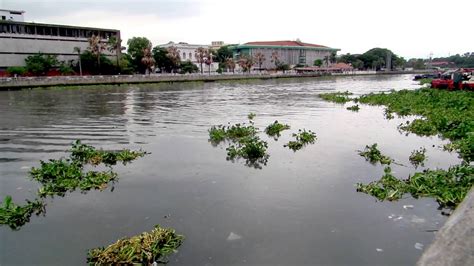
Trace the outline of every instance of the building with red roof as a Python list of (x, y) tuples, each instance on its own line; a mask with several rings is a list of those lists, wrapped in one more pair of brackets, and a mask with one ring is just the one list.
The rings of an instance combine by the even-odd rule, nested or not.
[(332, 48), (327, 46), (316, 44), (312, 44), (299, 41), (283, 40), (285, 41), (262, 41), (250, 42), (233, 47), (234, 53), (234, 57), (238, 58), (242, 56), (254, 56), (258, 53), (262, 53), (265, 59), (261, 67), (263, 69), (275, 69), (277, 64), (286, 64), (291, 67), (296, 65), (303, 66), (313, 66), (314, 61), (318, 59), (323, 60), (327, 57), (331, 56), (332, 53), (336, 53), (341, 49)]

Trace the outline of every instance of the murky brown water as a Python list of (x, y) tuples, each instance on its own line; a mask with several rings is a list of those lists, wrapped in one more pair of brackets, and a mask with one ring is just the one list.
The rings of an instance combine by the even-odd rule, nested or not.
[[(17, 202), (34, 197), (38, 185), (26, 176), (30, 167), (39, 165), (39, 160), (63, 157), (73, 140), (80, 139), (85, 143), (108, 149), (140, 148), (153, 153), (125, 167), (116, 167), (120, 179), (112, 191), (94, 191), (84, 194), (77, 192), (47, 200), (47, 216), (33, 216), (31, 222), (16, 232), (4, 226), (0, 227), (0, 265), (85, 265), (87, 249), (112, 243), (119, 238), (150, 230), (156, 224), (172, 227), (187, 237), (178, 254), (170, 257), (170, 265), (319, 265), (407, 265), (414, 264), (422, 252), (418, 243), (427, 246), (435, 235), (430, 231), (439, 228), (446, 218), (441, 215), (434, 200), (428, 199), (414, 200), (408, 196), (399, 202), (376, 202), (374, 198), (355, 191), (355, 183), (378, 179), (383, 174), (383, 167), (369, 164), (355, 152), (376, 141), (383, 152), (406, 166), (392, 166), (396, 175), (404, 178), (416, 170), (407, 162), (411, 151), (422, 146), (428, 148), (426, 168), (445, 167), (458, 162), (456, 155), (443, 152), (438, 146), (444, 142), (435, 137), (429, 138), (400, 134), (396, 126), (407, 119), (384, 120), (382, 108), (365, 106), (357, 113), (348, 111), (343, 106), (322, 101), (316, 96), (322, 92), (350, 90), (355, 94), (418, 87), (410, 75), (392, 76), (343, 77), (328, 79), (313, 79), (127, 86), (100, 88), (64, 89), (0, 92), (0, 198), (10, 193)], [(214, 147), (208, 142), (208, 128), (217, 124), (244, 122), (250, 112), (256, 113), (255, 123), (261, 130), (276, 119), (292, 126), (277, 142), (262, 135), (268, 141), (270, 157), (267, 165), (261, 170), (247, 167), (240, 161), (233, 163), (226, 160), (225, 145)], [(296, 153), (282, 146), (299, 127), (316, 131), (318, 141)], [(414, 205), (413, 209), (405, 209), (403, 205)]]

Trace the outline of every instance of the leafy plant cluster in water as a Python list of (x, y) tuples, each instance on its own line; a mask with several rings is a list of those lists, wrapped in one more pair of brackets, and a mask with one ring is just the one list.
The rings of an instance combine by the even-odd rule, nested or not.
[(0, 207), (0, 224), (8, 225), (11, 229), (16, 230), (29, 221), (32, 214), (34, 213), (38, 215), (45, 212), (45, 205), (42, 201), (38, 200), (32, 201), (27, 200), (27, 202), (24, 206), (17, 205), (13, 202), (11, 196), (6, 196), (3, 202)]
[(143, 232), (142, 234), (128, 238), (120, 239), (117, 242), (106, 247), (95, 248), (88, 251), (87, 262), (90, 265), (130, 265), (134, 264), (151, 265), (156, 262), (159, 263), (166, 263), (166, 257), (170, 254), (176, 252), (177, 248), (182, 244), (184, 237), (175, 233), (175, 230), (168, 228), (163, 228), (158, 225), (150, 232)]
[(419, 118), (400, 126), (400, 129), (420, 135), (432, 135), (439, 134), (443, 137), (451, 140), (452, 145), (447, 146), (447, 149), (455, 149), (466, 162), (470, 162), (474, 160), (474, 93), (467, 91), (452, 91), (423, 88), (424, 89), (393, 91), (389, 93), (370, 94), (359, 97), (359, 102), (374, 105), (383, 105), (387, 106), (387, 111), (391, 113), (396, 113), (401, 116), (414, 115), (419, 115), (424, 118)]
[(377, 147), (378, 143), (375, 143), (371, 145), (366, 145), (364, 151), (359, 151), (359, 155), (363, 157), (368, 161), (373, 164), (380, 162), (381, 164), (385, 164), (390, 165), (393, 161), (390, 157), (383, 155), (379, 149)]
[(14, 204), (10, 196), (6, 196), (0, 208), (0, 224), (5, 224), (16, 230), (29, 221), (30, 218), (33, 213), (40, 214), (45, 212), (45, 206), (43, 199), (47, 196), (64, 196), (66, 192), (79, 189), (83, 192), (93, 189), (105, 189), (108, 183), (115, 181), (117, 178), (117, 174), (111, 170), (107, 171), (90, 171), (84, 172), (83, 168), (87, 163), (95, 166), (102, 163), (109, 167), (119, 162), (125, 164), (139, 157), (145, 156), (146, 152), (125, 150), (117, 151), (110, 151), (98, 150), (91, 146), (83, 144), (78, 140), (72, 145), (71, 154), (69, 158), (56, 160), (51, 159), (47, 162), (41, 161), (40, 167), (31, 169), (29, 173), (32, 179), (37, 181), (42, 185), (37, 192), (39, 198), (32, 201), (27, 200), (27, 204), (22, 206)]
[(277, 120), (273, 123), (269, 125), (265, 128), (265, 133), (270, 136), (274, 137), (276, 140), (280, 135), (280, 134), (282, 131), (290, 129), (290, 126), (286, 124), (283, 124), (279, 123)]
[(305, 145), (314, 143), (316, 139), (316, 134), (310, 130), (309, 131), (303, 130), (300, 129), (298, 133), (294, 133), (293, 136), (297, 139), (294, 141), (290, 141), (286, 144), (284, 146), (296, 151), (304, 147)]
[(344, 104), (352, 100), (349, 96), (353, 94), (345, 90), (345, 92), (324, 93), (318, 95), (320, 96), (319, 97), (327, 101)]
[(424, 166), (424, 162), (426, 158), (425, 152), (426, 154), (426, 149), (424, 148), (419, 148), (421, 149), (412, 151), (411, 156), (410, 154), (409, 160), (415, 167), (420, 166), (418, 165)]
[(360, 109), (359, 105), (356, 104), (356, 105), (351, 106), (346, 108), (346, 109), (354, 112), (358, 112)]
[(448, 170), (427, 170), (417, 173), (405, 180), (400, 180), (393, 176), (390, 167), (385, 168), (385, 173), (380, 180), (367, 184), (357, 183), (357, 191), (365, 193), (375, 197), (380, 200), (387, 200), (391, 201), (400, 199), (406, 193), (410, 193), (414, 198), (425, 197), (434, 197), (442, 208), (455, 208), (464, 198), (474, 183), (474, 168), (465, 162), (463, 164), (450, 167)]

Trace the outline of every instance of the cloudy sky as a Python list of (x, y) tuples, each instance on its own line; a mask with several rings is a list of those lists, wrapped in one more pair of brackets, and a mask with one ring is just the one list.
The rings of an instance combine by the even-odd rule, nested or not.
[(136, 36), (144, 36), (151, 40), (154, 45), (171, 41), (201, 44), (208, 44), (212, 41), (222, 40), (226, 43), (243, 43), (251, 41), (280, 40), (294, 40), (298, 38), (305, 42), (320, 44), (342, 49), (340, 53), (362, 53), (374, 47), (388, 48), (397, 54), (408, 58), (417, 57), (428, 58), (431, 52), (434, 57), (452, 55), (457, 53), (474, 52), (472, 0), (453, 0), (449, 1), (431, 0), (399, 0), (395, 1), (373, 0), (232, 0), (49, 0), (0, 0), (0, 9), (25, 10), (25, 21), (110, 28), (121, 30), (123, 40)]

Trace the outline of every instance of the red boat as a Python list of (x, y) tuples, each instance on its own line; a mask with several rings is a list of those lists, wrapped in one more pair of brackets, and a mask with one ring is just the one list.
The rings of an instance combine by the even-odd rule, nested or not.
[(431, 85), (432, 88), (444, 89), (453, 90), (474, 90), (474, 79), (473, 75), (474, 69), (457, 69), (459, 70), (444, 73), (440, 79), (436, 79), (432, 80)]

